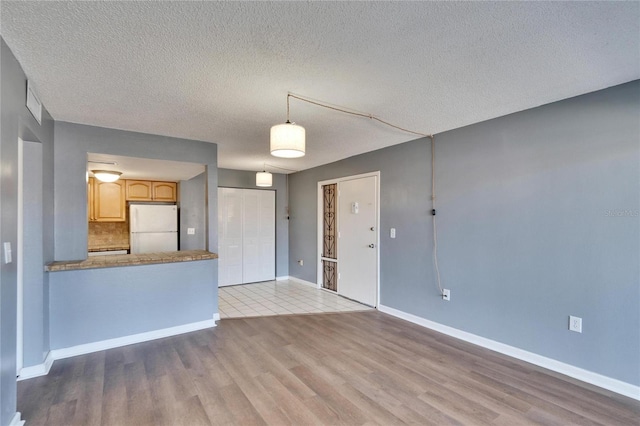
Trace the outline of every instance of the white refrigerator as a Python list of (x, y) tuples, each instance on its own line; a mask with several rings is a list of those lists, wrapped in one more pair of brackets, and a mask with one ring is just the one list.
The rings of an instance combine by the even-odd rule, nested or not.
[(174, 251), (178, 250), (178, 214), (176, 205), (131, 204), (129, 209), (130, 221), (130, 250), (131, 254)]

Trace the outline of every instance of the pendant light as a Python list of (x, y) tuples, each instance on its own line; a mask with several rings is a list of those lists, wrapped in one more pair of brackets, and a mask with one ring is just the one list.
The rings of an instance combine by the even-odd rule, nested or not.
[(275, 125), (271, 127), (270, 136), (270, 151), (272, 156), (287, 158), (297, 158), (305, 155), (305, 131), (304, 127), (297, 125), (289, 120), (289, 114), (290, 110), (289, 103), (290, 93), (287, 96), (287, 121), (283, 124)]
[(102, 182), (113, 182), (117, 181), (120, 177), (122, 173), (121, 172), (106, 170), (92, 170), (93, 175), (94, 173), (95, 178)]
[(263, 168), (263, 172), (257, 172), (256, 175), (256, 186), (261, 187), (271, 187), (272, 185), (272, 175), (270, 172), (266, 172)]

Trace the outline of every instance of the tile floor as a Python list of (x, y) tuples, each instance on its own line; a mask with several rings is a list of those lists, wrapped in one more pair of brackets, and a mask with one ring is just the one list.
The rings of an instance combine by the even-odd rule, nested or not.
[(219, 311), (222, 319), (228, 318), (264, 316), (292, 314), (356, 311), (369, 310), (373, 308), (347, 299), (332, 293), (288, 280), (283, 280), (223, 287), (219, 288)]

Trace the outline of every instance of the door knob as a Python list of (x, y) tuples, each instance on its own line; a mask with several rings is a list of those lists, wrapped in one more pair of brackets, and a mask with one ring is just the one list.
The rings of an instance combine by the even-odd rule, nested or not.
[(374, 248), (376, 246), (373, 244), (369, 244), (370, 249), (371, 248)]
[(374, 227), (371, 227), (370, 230), (373, 231), (374, 231)]

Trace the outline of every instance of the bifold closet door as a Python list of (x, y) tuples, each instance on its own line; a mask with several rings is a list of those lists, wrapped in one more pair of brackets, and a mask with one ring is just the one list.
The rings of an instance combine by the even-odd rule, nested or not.
[(243, 199), (244, 203), (243, 214), (243, 282), (247, 283), (271, 280), (275, 279), (275, 192), (268, 190), (243, 190)]
[(219, 188), (218, 193), (219, 213), (218, 211), (219, 233), (219, 266), (218, 270), (219, 286), (223, 286), (243, 283), (243, 252), (242, 247), (243, 243), (242, 228), (243, 221), (242, 217), (243, 195), (241, 189), (229, 188)]
[(219, 286), (272, 280), (275, 279), (275, 191), (226, 188), (219, 188)]

